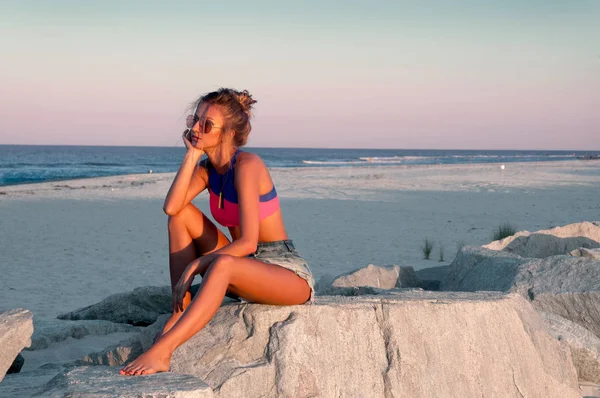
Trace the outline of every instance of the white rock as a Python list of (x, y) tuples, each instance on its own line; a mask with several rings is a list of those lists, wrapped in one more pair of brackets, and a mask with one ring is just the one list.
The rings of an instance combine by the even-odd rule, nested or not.
[(140, 332), (109, 347), (100, 352), (92, 353), (85, 356), (80, 363), (84, 364), (89, 364), (115, 366), (121, 366), (132, 361), (152, 346), (156, 333), (161, 330), (166, 322), (170, 318), (170, 314), (160, 315), (155, 323), (147, 327), (138, 329)]
[(32, 313), (24, 309), (15, 309), (0, 313), (0, 381), (2, 381), (6, 373), (19, 353), (26, 347), (31, 346), (31, 338), (33, 331)]
[(553, 313), (561, 316), (584, 327), (600, 338), (600, 262), (588, 258), (567, 256), (555, 256), (542, 259), (526, 258), (511, 253), (467, 246), (460, 251), (450, 267), (441, 289), (445, 291), (478, 291), (485, 290), (492, 291), (517, 292), (530, 300), (536, 309)]
[(600, 396), (600, 385), (595, 383), (584, 382), (580, 382), (580, 391), (583, 397), (586, 398), (599, 398)]
[(147, 286), (137, 288), (130, 292), (115, 294), (110, 296), (98, 303), (75, 311), (58, 316), (58, 318), (67, 320), (94, 319), (106, 320), (118, 323), (125, 323), (138, 326), (146, 326), (155, 322), (159, 315), (171, 312), (171, 288), (168, 286)]
[[(117, 323), (124, 323), (136, 326), (148, 326), (155, 322), (160, 315), (172, 313), (172, 309), (171, 286), (146, 286), (137, 288), (130, 292), (119, 293), (110, 296), (98, 303), (67, 313), (59, 315), (57, 318), (65, 320), (105, 320)], [(193, 297), (199, 288), (199, 283), (191, 286), (192, 297)], [(226, 297), (224, 303), (233, 301)]]
[(233, 304), (222, 307), (206, 327), (177, 349), (172, 356), (172, 371), (195, 375), (207, 382), (219, 397), (337, 397), (341, 396), (366, 397), (479, 397), (483, 396), (580, 397), (576, 371), (572, 364), (570, 350), (547, 333), (540, 317), (528, 302), (518, 294), (405, 291), (385, 296), (340, 297), (336, 296), (318, 297), (314, 305), (288, 306), (271, 306), (248, 304)]
[(63, 320), (52, 318), (44, 318), (36, 317), (34, 320), (34, 330), (31, 347), (26, 350), (38, 350), (47, 348), (54, 344), (65, 340), (68, 338), (80, 339), (88, 335), (104, 335), (117, 332), (131, 332), (136, 331), (135, 327), (131, 325), (111, 322), (104, 320)]
[(206, 384), (194, 376), (169, 372), (143, 376), (123, 376), (119, 374), (120, 367), (94, 366), (83, 366), (72, 368), (50, 380), (41, 390), (40, 395), (55, 397), (70, 397), (74, 398), (91, 396), (99, 398), (118, 397), (145, 397), (208, 398), (213, 397), (213, 392)]
[(107, 348), (100, 352), (88, 354), (81, 359), (81, 364), (88, 364), (112, 366), (121, 366), (132, 361), (141, 355), (144, 351), (140, 339), (140, 334), (135, 334), (135, 335), (123, 340), (118, 343)]
[(29, 371), (13, 374), (8, 374), (0, 384), (0, 397), (16, 397), (21, 398), (38, 396), (43, 385), (67, 368), (63, 365), (55, 364), (47, 364), (33, 371)]
[(533, 234), (528, 231), (520, 231), (513, 235), (504, 239), (492, 242), (482, 247), (494, 250), (502, 250), (518, 254), (523, 257), (531, 257), (542, 258), (554, 255), (565, 254), (579, 247), (596, 248), (600, 247), (600, 222), (582, 222), (570, 224), (562, 227), (557, 227), (547, 230), (543, 230), (537, 231)]
[[(562, 255), (567, 254), (579, 247), (600, 247), (600, 243), (585, 237), (565, 237), (563, 238), (544, 234), (537, 233), (527, 236), (520, 236), (513, 240), (501, 250), (508, 252), (517, 254), (523, 257), (532, 258), (544, 258), (556, 255)], [(485, 247), (491, 246), (487, 244)]]
[(478, 291), (482, 290), (493, 291), (502, 291), (507, 292), (514, 286), (516, 278), (519, 272), (522, 272), (523, 265), (533, 260), (524, 258), (518, 255), (502, 251), (497, 251), (475, 246), (465, 246), (458, 252), (456, 257), (449, 267), (444, 280), (441, 285), (441, 290), (448, 291)]
[(600, 249), (598, 249), (578, 248), (569, 253), (573, 256), (590, 258), (596, 260), (600, 260)]
[(69, 365), (77, 362), (92, 352), (101, 352), (114, 345), (132, 336), (140, 335), (138, 333), (117, 332), (104, 335), (87, 335), (80, 339), (69, 338), (48, 348), (32, 351), (24, 351), (21, 353), (25, 359), (25, 363), (21, 372), (29, 372), (37, 369), (46, 364), (51, 363), (61, 365)]
[(588, 330), (577, 324), (557, 315), (543, 311), (539, 311), (541, 318), (547, 327), (548, 332), (557, 339), (566, 343), (570, 348), (574, 365), (577, 370), (579, 381), (585, 381), (593, 383), (600, 383), (600, 339)]
[(325, 295), (351, 295), (348, 288), (353, 288), (370, 287), (378, 289), (388, 289), (410, 287), (420, 287), (420, 281), (416, 276), (415, 272), (412, 266), (400, 266), (396, 265), (386, 266), (378, 266), (371, 264), (366, 267), (360, 268), (338, 276), (334, 278), (328, 275), (322, 277), (317, 284), (316, 290), (318, 294)]

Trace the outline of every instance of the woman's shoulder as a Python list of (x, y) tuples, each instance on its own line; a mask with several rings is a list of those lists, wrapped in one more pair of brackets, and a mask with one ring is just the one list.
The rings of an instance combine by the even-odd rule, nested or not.
[(266, 167), (263, 161), (260, 156), (252, 152), (240, 151), (237, 155), (235, 165), (236, 169), (243, 168), (257, 168)]

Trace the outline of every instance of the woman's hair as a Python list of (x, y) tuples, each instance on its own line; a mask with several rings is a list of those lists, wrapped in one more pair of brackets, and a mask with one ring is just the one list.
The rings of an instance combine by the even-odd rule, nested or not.
[(206, 94), (200, 97), (195, 103), (195, 110), (202, 104), (205, 103), (212, 105), (218, 105), (221, 109), (224, 119), (224, 124), (223, 131), (233, 130), (235, 133), (233, 140), (234, 144), (239, 147), (246, 144), (251, 128), (250, 119), (252, 116), (252, 105), (256, 102), (247, 90), (239, 91), (229, 88), (219, 88), (218, 90)]

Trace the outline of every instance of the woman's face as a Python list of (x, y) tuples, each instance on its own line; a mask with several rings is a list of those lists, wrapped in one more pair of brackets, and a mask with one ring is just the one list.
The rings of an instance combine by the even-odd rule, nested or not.
[(224, 120), (221, 111), (218, 106), (203, 103), (198, 109), (196, 115), (197, 122), (192, 127), (192, 133), (191, 142), (195, 147), (203, 149), (215, 147), (221, 142), (223, 131)]

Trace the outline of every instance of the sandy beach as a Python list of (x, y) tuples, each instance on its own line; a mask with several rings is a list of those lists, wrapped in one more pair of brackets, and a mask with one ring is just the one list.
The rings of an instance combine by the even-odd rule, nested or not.
[[(503, 170), (496, 164), (374, 167), (370, 168), (304, 168), (271, 170), (280, 197), (287, 230), (301, 252), (309, 261), (316, 279), (326, 274), (334, 275), (370, 264), (383, 265), (390, 264), (411, 265), (416, 269), (451, 264), (459, 244), (480, 245), (490, 241), (493, 229), (503, 222), (510, 222), (520, 230), (534, 231), (586, 220), (600, 220), (600, 160), (559, 162), (511, 163)], [(163, 201), (175, 173), (131, 175), (2, 187), (0, 191), (0, 271), (0, 311), (21, 307), (31, 310), (36, 317), (50, 317), (95, 303), (113, 293), (129, 291), (138, 286), (169, 284), (168, 267), (167, 216), (162, 211)], [(425, 237), (435, 241), (431, 260), (424, 260), (420, 248)], [(208, 213), (208, 197), (204, 192), (193, 201), (203, 211)], [(444, 250), (444, 261), (439, 261), (439, 247)]]

